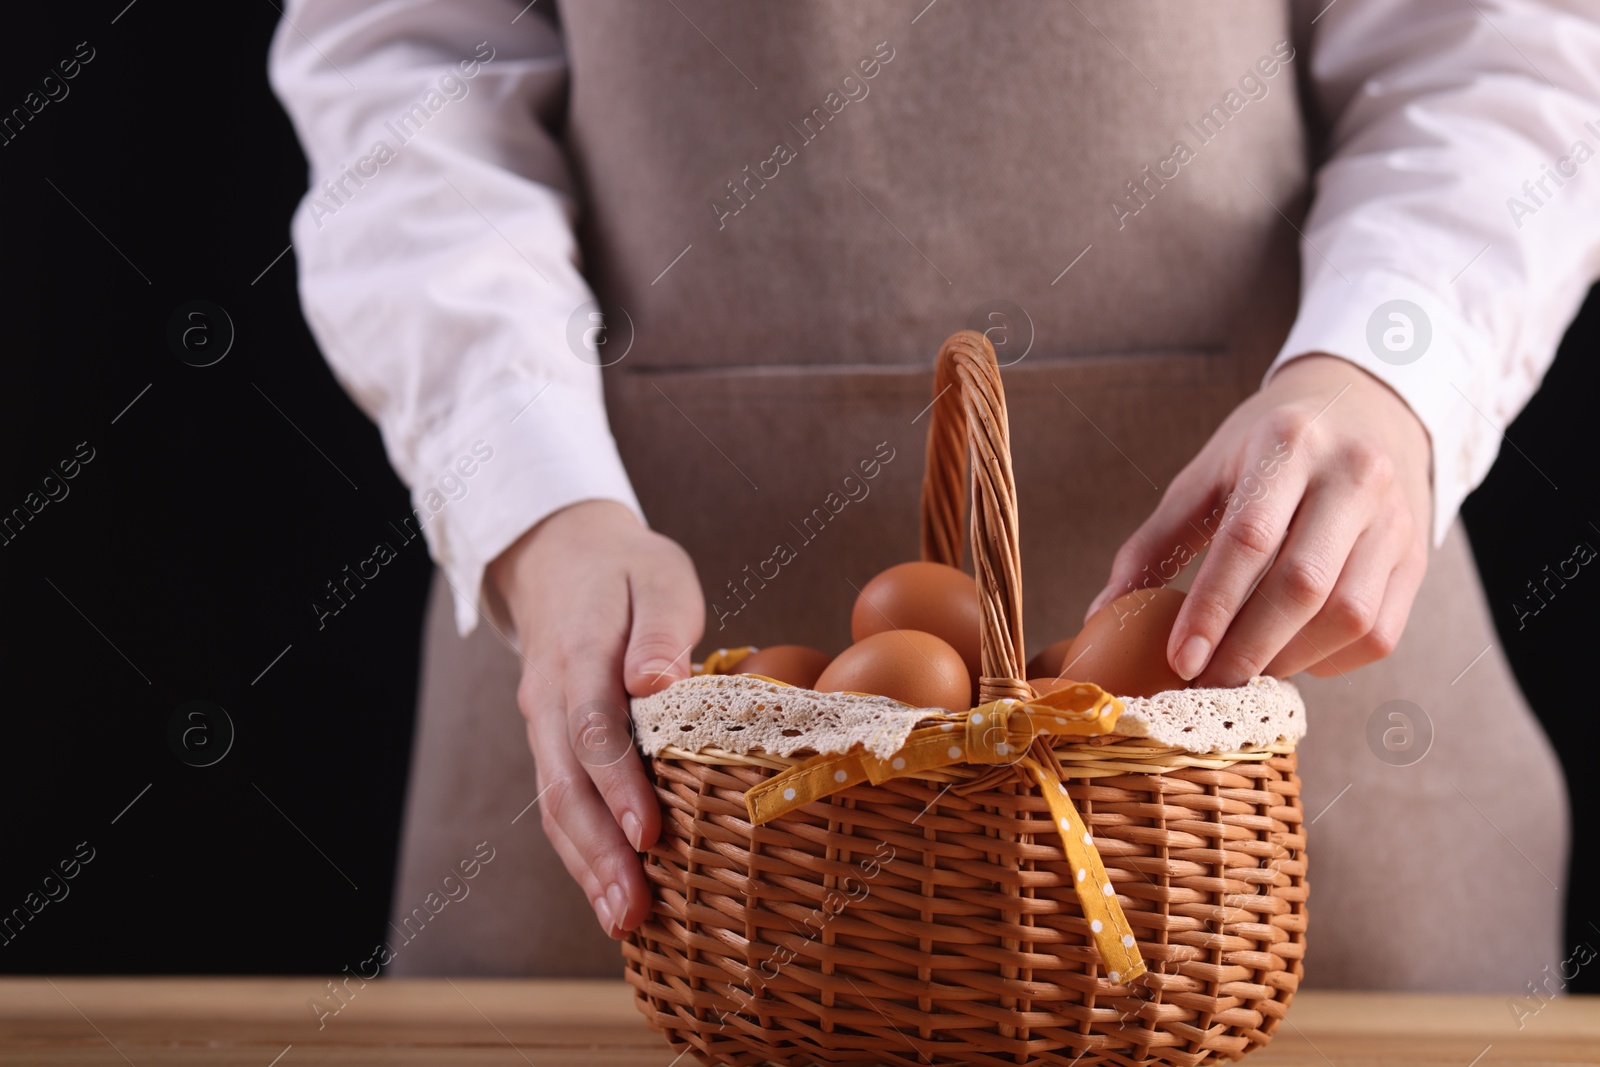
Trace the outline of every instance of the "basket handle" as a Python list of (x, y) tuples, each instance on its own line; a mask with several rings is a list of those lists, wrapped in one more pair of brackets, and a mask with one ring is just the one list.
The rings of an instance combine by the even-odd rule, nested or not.
[(1034, 694), (1022, 676), (1024, 653), (1017, 507), (1005, 401), (996, 355), (986, 336), (974, 330), (960, 330), (944, 341), (936, 361), (924, 478), (921, 494), (921, 550), (923, 560), (961, 567), (962, 512), (971, 480), (971, 542), (982, 615), (979, 704), (1003, 698), (1030, 699)]

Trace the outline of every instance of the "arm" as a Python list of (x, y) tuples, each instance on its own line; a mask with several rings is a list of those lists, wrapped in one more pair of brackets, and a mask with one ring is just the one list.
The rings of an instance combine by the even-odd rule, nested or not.
[(292, 222), (305, 315), (341, 383), (379, 426), (391, 461), (410, 489), (431, 552), (454, 588), (457, 626), (464, 636), (485, 611), (513, 629), (524, 667), (516, 698), (535, 759), (543, 828), (609, 933), (633, 927), (649, 911), (649, 888), (634, 850), (649, 847), (659, 833), (660, 809), (632, 744), (626, 699), (658, 690), (687, 673), (686, 655), (703, 628), (704, 606), (692, 565), (680, 547), (646, 528), (607, 425), (596, 358), (569, 338), (568, 322), (592, 297), (579, 271), (570, 176), (553, 130), (565, 99), (566, 67), (559, 38), (538, 15), (501, 0), (291, 0), (270, 52), (271, 82), (293, 120), (311, 165), (311, 189)]
[(345, 390), (379, 426), (391, 463), (409, 488), (431, 552), (455, 590), (457, 630), (469, 634), (494, 590), (484, 585), (485, 566), (540, 520), (579, 499), (615, 499), (643, 519), (606, 423), (598, 369), (567, 346), (567, 320), (593, 296), (579, 270), (571, 181), (560, 146), (549, 128), (564, 102), (567, 66), (555, 29), (532, 11), (512, 22), (519, 6), (496, 0), (291, 0), (273, 42), (269, 63), (272, 85), (292, 119), (310, 164), (310, 188), (292, 221), (304, 315)]
[[(1488, 475), (1505, 429), (1534, 393), (1600, 268), (1600, 170), (1583, 163), (1600, 150), (1600, 9), (1582, 0), (1397, 3), (1344, 1), (1317, 20), (1311, 67), (1315, 104), (1329, 128), (1328, 158), (1317, 173), (1315, 199), (1304, 227), (1302, 300), (1298, 320), (1264, 380), (1304, 352), (1328, 352), (1355, 363), (1397, 392), (1427, 428), (1432, 442), (1431, 544), (1439, 545), (1465, 497)], [(1381, 314), (1382, 324), (1400, 329), (1375, 351), (1368, 339), (1369, 321), (1382, 304), (1405, 299), (1422, 308), (1432, 337), (1419, 357), (1405, 350), (1406, 325)], [(1420, 347), (1422, 323), (1416, 322), (1411, 345)]]
[(1506, 426), (1534, 391), (1600, 266), (1600, 164), (1585, 170), (1600, 143), (1600, 28), (1578, 1), (1322, 0), (1304, 8), (1313, 18), (1312, 92), (1330, 134), (1302, 244), (1303, 280), (1299, 317), (1258, 392), (1236, 410), (1168, 489), (1155, 513), (1121, 549), (1100, 605), (1189, 538), (1190, 521), (1211, 511), (1226, 493), (1241, 504), (1220, 525), (1169, 637), (1168, 659), (1179, 674), (1203, 685), (1237, 685), (1253, 674), (1339, 673), (1387, 655), (1398, 641), (1433, 545), (1440, 543), (1465, 496), (1488, 473)]

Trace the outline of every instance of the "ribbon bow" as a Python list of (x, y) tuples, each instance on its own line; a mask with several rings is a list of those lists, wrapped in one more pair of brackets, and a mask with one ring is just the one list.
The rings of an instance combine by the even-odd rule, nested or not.
[(751, 823), (760, 825), (805, 804), (864, 781), (875, 783), (957, 763), (1013, 765), (1025, 769), (1040, 787), (1076, 879), (1074, 887), (1092, 937), (1112, 983), (1132, 980), (1147, 970), (1088, 828), (1072, 803), (1054, 760), (1044, 764), (1029, 752), (1034, 739), (1042, 735), (1086, 736), (1111, 733), (1122, 710), (1122, 702), (1094, 684), (1077, 683), (1026, 701), (1004, 698), (961, 713), (928, 715), (934, 724), (913, 729), (900, 749), (885, 760), (857, 748), (843, 754), (821, 753), (763, 782), (745, 793)]

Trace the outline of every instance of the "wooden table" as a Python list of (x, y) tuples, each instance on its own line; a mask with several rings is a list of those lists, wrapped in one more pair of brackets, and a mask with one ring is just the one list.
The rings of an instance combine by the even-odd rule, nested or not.
[[(476, 979), (355, 981), (339, 1013), (319, 1016), (308, 1003), (319, 996), (332, 1006), (324, 977), (164, 979), (0, 978), (0, 1066), (277, 1067), (436, 1064), (508, 1067), (670, 1067), (675, 1056), (636, 1012), (624, 982)], [(1504, 997), (1311, 992), (1301, 993), (1270, 1048), (1246, 1060), (1250, 1067), (1397, 1067), (1401, 1065), (1600, 1064), (1600, 996), (1556, 999), (1518, 1024)], [(678, 1067), (692, 1067), (695, 1061), (686, 1055)]]

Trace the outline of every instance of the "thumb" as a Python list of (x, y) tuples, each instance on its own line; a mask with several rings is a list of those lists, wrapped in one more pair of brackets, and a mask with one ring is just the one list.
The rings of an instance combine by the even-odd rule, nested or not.
[[(1154, 511), (1116, 552), (1107, 585), (1092, 600), (1084, 616), (1085, 621), (1114, 597), (1142, 588), (1164, 584), (1176, 578), (1183, 566), (1197, 555), (1209, 536), (1197, 522), (1215, 502), (1218, 496), (1210, 479), (1192, 474), (1186, 467), (1168, 487)], [(1198, 549), (1192, 543), (1197, 540), (1202, 543)]]
[(690, 652), (703, 633), (705, 610), (694, 574), (675, 574), (657, 572), (646, 579), (636, 576), (632, 584), (632, 620), (623, 664), (624, 684), (631, 696), (647, 696), (690, 674)]

